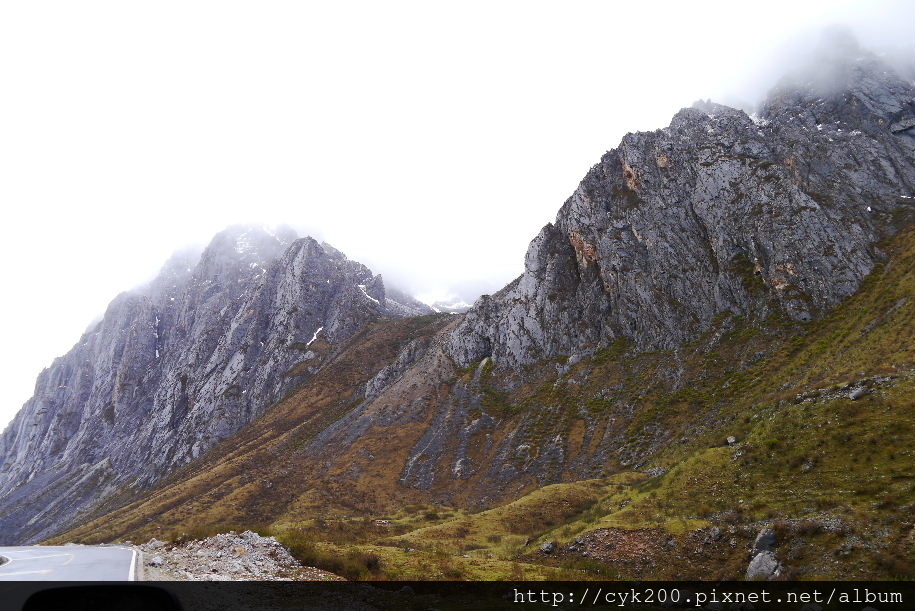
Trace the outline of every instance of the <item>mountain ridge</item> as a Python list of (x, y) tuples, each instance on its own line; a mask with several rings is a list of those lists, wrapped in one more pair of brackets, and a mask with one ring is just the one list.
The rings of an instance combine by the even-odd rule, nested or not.
[[(514, 579), (522, 566), (526, 578), (709, 578), (742, 578), (752, 544), (761, 527), (779, 531), (780, 558), (795, 576), (837, 578), (854, 572), (864, 578), (912, 575), (905, 561), (912, 523), (901, 514), (915, 502), (909, 442), (914, 439), (911, 393), (915, 372), (912, 289), (915, 236), (909, 227), (883, 245), (889, 255), (855, 295), (822, 320), (804, 326), (776, 316), (762, 325), (724, 317), (704, 337), (681, 352), (635, 353), (620, 345), (573, 363), (563, 363), (533, 379), (542, 386), (517, 390), (497, 404), (486, 397), (493, 371), (485, 364), (457, 373), (450, 395), (474, 390), (484, 397), (466, 423), (490, 419), (485, 436), (467, 436), (461, 425), (444, 429), (457, 442), (471, 446), (470, 461), (436, 470), (430, 487), (393, 485), (402, 474), (410, 439), (438, 452), (424, 432), (441, 427), (425, 418), (364, 431), (348, 452), (333, 440), (310, 449), (318, 431), (339, 428), (315, 423), (316, 414), (331, 411), (329, 421), (346, 422), (345, 393), (329, 411), (330, 396), (310, 384), (163, 485), (54, 539), (54, 543), (158, 539), (177, 540), (244, 528), (275, 533), (290, 546), (305, 538), (328, 555), (304, 557), (328, 569), (355, 550), (378, 556), (385, 579), (417, 578), (448, 564), (452, 577)], [(541, 482), (498, 478), (499, 471), (472, 473), (480, 460), (538, 473)], [(515, 438), (507, 460), (487, 452), (485, 438)], [(426, 328), (443, 341), (458, 321), (448, 316)], [(542, 463), (558, 459), (573, 467), (551, 474)], [(374, 354), (382, 338), (371, 331), (363, 351)], [(446, 481), (452, 466), (464, 467), (463, 480)], [(679, 366), (683, 384), (665, 374)], [(419, 379), (409, 376), (398, 384), (407, 389)], [(480, 492), (492, 495), (482, 505)]]
[[(912, 166), (915, 90), (875, 57), (860, 50), (861, 55), (836, 59), (844, 79), (829, 92), (787, 80), (774, 90), (756, 121), (743, 111), (707, 102), (679, 111), (666, 129), (625, 135), (619, 147), (605, 154), (559, 211), (556, 221), (544, 227), (527, 251), (524, 274), (498, 294), (479, 301), (455, 336), (450, 353), (463, 365), (491, 356), (510, 367), (626, 337), (644, 349), (665, 349), (694, 338), (723, 309), (742, 314), (768, 311), (770, 292), (746, 287), (743, 271), (749, 265), (792, 319), (809, 320), (851, 294), (882, 256), (874, 244), (895, 230), (891, 215), (910, 204), (898, 196), (915, 194), (915, 171)], [(563, 329), (567, 333), (550, 335), (545, 329)]]

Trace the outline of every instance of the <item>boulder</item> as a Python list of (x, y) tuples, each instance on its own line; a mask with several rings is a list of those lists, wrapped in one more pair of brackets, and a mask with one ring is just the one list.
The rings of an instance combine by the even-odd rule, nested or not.
[(757, 554), (751, 561), (746, 572), (746, 580), (770, 580), (776, 578), (783, 572), (784, 568), (777, 560), (774, 553), (770, 551), (764, 551)]
[(754, 556), (766, 551), (774, 551), (777, 546), (777, 539), (775, 531), (769, 528), (765, 528), (758, 533), (751, 550), (751, 555)]
[(152, 538), (146, 545), (145, 547), (150, 550), (155, 550), (160, 549), (166, 545), (165, 542)]
[(852, 389), (848, 394), (848, 398), (855, 401), (863, 397), (869, 393), (869, 388), (861, 386)]

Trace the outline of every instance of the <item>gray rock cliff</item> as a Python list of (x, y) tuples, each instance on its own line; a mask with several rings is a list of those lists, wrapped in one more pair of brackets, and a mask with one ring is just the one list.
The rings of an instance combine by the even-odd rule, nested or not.
[(156, 279), (143, 288), (123, 293), (111, 302), (102, 320), (88, 330), (68, 354), (59, 358), (39, 376), (33, 395), (0, 437), (0, 542), (9, 543), (39, 540), (111, 494), (146, 487), (176, 467), (185, 464), (242, 427), (319, 367), (323, 357), (373, 318), (384, 315), (407, 316), (422, 307), (405, 295), (402, 302), (387, 299), (382, 278), (334, 249), (309, 238), (298, 239), (291, 230), (271, 231), (255, 227), (233, 227), (217, 235), (202, 254), (184, 253), (170, 259)]
[(524, 274), (495, 295), (481, 297), (452, 336), (449, 352), (462, 367), (490, 356), (498, 366), (510, 367), (561, 354), (579, 353), (624, 337), (638, 350), (668, 349), (695, 339), (718, 313), (727, 311), (747, 317), (764, 317), (776, 310), (800, 322), (812, 319), (855, 291), (882, 256), (878, 244), (915, 203), (915, 87), (874, 56), (846, 40), (823, 51), (811, 70), (788, 76), (774, 89), (758, 115), (704, 101), (678, 112), (666, 129), (627, 135), (592, 168), (559, 212), (554, 223), (545, 226), (527, 249)]

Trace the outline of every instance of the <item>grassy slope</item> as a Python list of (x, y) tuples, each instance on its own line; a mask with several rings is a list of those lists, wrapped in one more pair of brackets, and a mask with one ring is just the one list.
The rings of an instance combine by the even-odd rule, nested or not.
[[(631, 355), (620, 342), (558, 374), (552, 361), (527, 372), (536, 382), (508, 392), (499, 388), (488, 366), (482, 366), (478, 380), (484, 410), (521, 429), (534, 447), (560, 432), (568, 441), (569, 462), (587, 456), (608, 439), (617, 451), (599, 464), (555, 475), (562, 483), (542, 488), (529, 484), (528, 494), (503, 506), (480, 512), (408, 503), (410, 491), (390, 491), (392, 512), (385, 516), (354, 503), (352, 490), (335, 490), (331, 481), (319, 492), (297, 493), (295, 447), (348, 408), (346, 385), (365, 377), (417, 328), (403, 327), (391, 337), (371, 332), (352, 344), (364, 348), (363, 368), (343, 376), (331, 367), (321, 384), (306, 386), (262, 419), (140, 501), (58, 538), (84, 541), (202, 534), (236, 525), (276, 531), (305, 560), (355, 577), (528, 578), (583, 576), (738, 578), (746, 567), (748, 546), (762, 524), (773, 524), (780, 534), (779, 556), (792, 574), (807, 577), (910, 577), (915, 558), (912, 516), (915, 497), (915, 232), (907, 230), (888, 245), (889, 263), (875, 271), (859, 292), (825, 318), (804, 327), (776, 319), (754, 324), (724, 316), (702, 338), (678, 351)], [(568, 542), (583, 536), (590, 558), (562, 551), (547, 556), (536, 549), (544, 541)], [(868, 386), (869, 393), (855, 402), (848, 398), (848, 384)], [(658, 478), (632, 472), (635, 464), (666, 469)], [(458, 376), (470, 385), (478, 368), (469, 367)], [(723, 441), (732, 434), (739, 442), (731, 448)], [(480, 485), (480, 476), (459, 486)], [(432, 497), (415, 494), (421, 504)]]

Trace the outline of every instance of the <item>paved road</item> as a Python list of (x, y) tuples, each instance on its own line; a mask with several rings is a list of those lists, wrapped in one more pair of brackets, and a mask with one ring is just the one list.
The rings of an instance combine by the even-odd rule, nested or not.
[(134, 581), (137, 553), (129, 548), (109, 546), (25, 546), (23, 547), (0, 547), (0, 556), (9, 560), (0, 566), (0, 581)]

